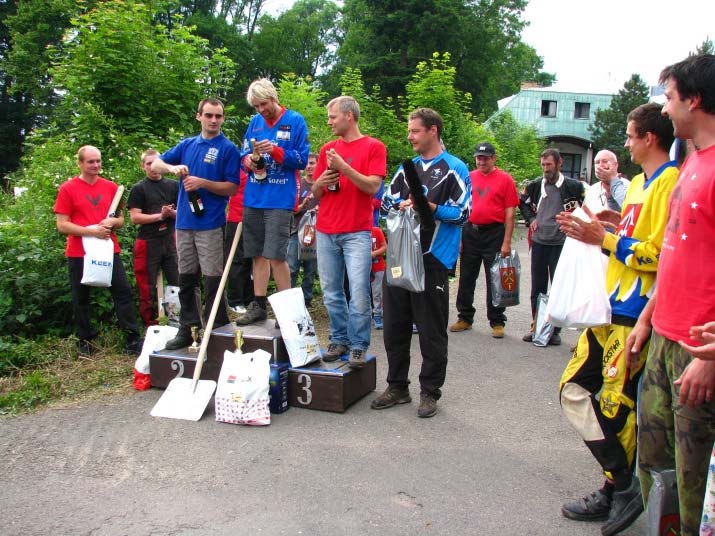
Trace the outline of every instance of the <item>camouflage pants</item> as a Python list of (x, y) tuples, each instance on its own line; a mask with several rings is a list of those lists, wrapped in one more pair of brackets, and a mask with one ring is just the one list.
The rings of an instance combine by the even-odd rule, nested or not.
[(693, 358), (676, 343), (661, 336), (654, 331), (651, 338), (650, 347), (643, 374), (643, 382), (639, 401), (638, 454), (640, 479), (643, 496), (646, 501), (652, 484), (651, 470), (676, 469), (682, 536), (698, 536), (710, 456), (715, 438), (715, 401), (692, 408), (678, 404), (679, 388), (673, 384)]

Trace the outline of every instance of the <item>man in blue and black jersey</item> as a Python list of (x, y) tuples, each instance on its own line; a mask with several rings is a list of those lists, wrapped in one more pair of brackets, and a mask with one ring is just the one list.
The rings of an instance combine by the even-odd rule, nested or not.
[[(409, 115), (407, 139), (418, 154), (412, 161), (415, 167), (406, 172), (404, 164), (398, 169), (383, 198), (383, 209), (398, 208), (402, 210), (414, 204), (421, 219), (421, 241), (425, 271), (425, 290), (417, 293), (389, 285), (385, 285), (383, 301), (384, 341), (388, 359), (387, 389), (371, 403), (372, 409), (383, 409), (411, 401), (408, 376), (413, 321), (418, 328), (420, 347), (423, 360), (420, 375), (420, 403), (417, 416), (425, 418), (435, 415), (446, 375), (448, 338), (447, 333), (449, 306), (449, 270), (453, 268), (459, 253), (462, 224), (467, 220), (471, 205), (471, 189), (468, 168), (462, 161), (445, 151), (441, 143), (443, 124), (441, 116), (434, 110), (420, 107)], [(416, 169), (417, 178), (410, 176), (412, 169)]]

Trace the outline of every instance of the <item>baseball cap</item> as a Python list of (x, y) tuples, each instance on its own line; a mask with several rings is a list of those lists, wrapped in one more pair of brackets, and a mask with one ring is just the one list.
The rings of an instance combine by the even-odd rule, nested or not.
[(494, 146), (487, 142), (483, 142), (476, 145), (474, 156), (495, 156), (496, 152)]

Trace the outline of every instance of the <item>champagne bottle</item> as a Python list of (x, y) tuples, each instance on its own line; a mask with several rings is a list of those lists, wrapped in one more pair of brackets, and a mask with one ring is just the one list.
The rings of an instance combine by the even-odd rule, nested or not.
[[(327, 190), (335, 193), (339, 192), (340, 188), (339, 179), (337, 180), (339, 181), (327, 187)], [(328, 170), (333, 171), (334, 171), (332, 168), (328, 167)]]
[(204, 212), (204, 206), (198, 190), (194, 190), (190, 191), (187, 191), (187, 195), (189, 203), (189, 207), (191, 211), (195, 216), (199, 217), (203, 216)]
[(267, 175), (266, 170), (266, 165), (264, 157), (259, 153), (256, 147), (256, 139), (252, 137), (251, 142), (253, 148), (253, 152), (250, 157), (253, 162), (255, 166), (254, 175), (255, 180), (260, 181), (264, 181)]

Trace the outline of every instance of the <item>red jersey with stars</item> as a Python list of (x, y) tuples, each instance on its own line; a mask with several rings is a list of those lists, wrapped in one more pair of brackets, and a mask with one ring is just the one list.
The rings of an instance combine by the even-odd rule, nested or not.
[(689, 338), (689, 328), (694, 325), (701, 325), (715, 319), (715, 145), (706, 149), (692, 153), (686, 160), (681, 170), (678, 182), (670, 197), (668, 218), (657, 277), (657, 300), (652, 322), (657, 332), (671, 341), (688, 341), (692, 345), (702, 344)]

